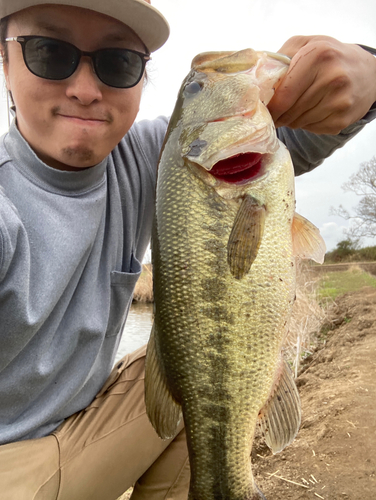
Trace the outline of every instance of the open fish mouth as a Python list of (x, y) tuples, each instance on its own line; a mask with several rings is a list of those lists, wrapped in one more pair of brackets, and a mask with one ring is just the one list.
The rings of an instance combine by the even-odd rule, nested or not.
[(258, 178), (264, 174), (263, 164), (262, 160), (263, 154), (254, 152), (250, 152), (246, 153), (241, 153), (225, 159), (218, 162), (211, 168), (210, 172), (215, 178), (228, 183), (237, 184), (242, 184)]

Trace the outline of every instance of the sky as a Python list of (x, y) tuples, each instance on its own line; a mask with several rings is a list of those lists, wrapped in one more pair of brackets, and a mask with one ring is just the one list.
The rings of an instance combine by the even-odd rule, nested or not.
[[(239, 0), (208, 2), (204, 0), (152, 0), (152, 4), (164, 14), (170, 24), (171, 34), (167, 43), (155, 53), (148, 67), (149, 82), (145, 88), (138, 119), (152, 119), (159, 115), (171, 115), (181, 82), (189, 71), (191, 61), (196, 54), (207, 51), (252, 49), (276, 52), (289, 37), (296, 35), (328, 35), (347, 43), (359, 43), (376, 48), (376, 1), (370, 0)], [(347, 236), (342, 232), (349, 223), (338, 216), (330, 215), (330, 208), (341, 204), (350, 210), (360, 201), (354, 194), (344, 191), (341, 187), (358, 168), (362, 162), (369, 161), (376, 153), (376, 120), (364, 128), (359, 134), (340, 150), (336, 152), (315, 170), (296, 179), (296, 210), (319, 228), (329, 251)], [(6, 94), (3, 89), (0, 98), (0, 135), (7, 130)], [(376, 244), (371, 240), (363, 240), (363, 246)]]

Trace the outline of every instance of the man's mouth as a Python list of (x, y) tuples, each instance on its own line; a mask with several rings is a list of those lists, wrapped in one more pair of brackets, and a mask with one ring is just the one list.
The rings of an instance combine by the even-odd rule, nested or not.
[(111, 124), (114, 120), (112, 114), (108, 111), (102, 109), (82, 110), (71, 110), (65, 109), (63, 110), (61, 106), (57, 106), (52, 109), (52, 116), (58, 116), (80, 123), (89, 125), (90, 123), (94, 124), (109, 123)]
[(106, 120), (93, 117), (84, 117), (71, 115), (67, 115), (61, 114), (60, 116), (71, 120), (76, 121), (79, 123), (81, 122), (85, 124), (97, 124), (104, 123)]
[(244, 153), (220, 161), (214, 165), (210, 171), (211, 175), (220, 180), (230, 183), (242, 184), (261, 175), (262, 175), (262, 154), (258, 153)]

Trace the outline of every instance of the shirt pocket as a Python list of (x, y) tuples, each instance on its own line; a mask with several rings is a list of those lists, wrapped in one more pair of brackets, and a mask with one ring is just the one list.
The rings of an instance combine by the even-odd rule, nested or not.
[(130, 270), (129, 272), (111, 271), (111, 296), (109, 320), (107, 328), (106, 337), (111, 337), (119, 334), (123, 327), (131, 304), (135, 285), (141, 273), (142, 266), (140, 262), (132, 255)]

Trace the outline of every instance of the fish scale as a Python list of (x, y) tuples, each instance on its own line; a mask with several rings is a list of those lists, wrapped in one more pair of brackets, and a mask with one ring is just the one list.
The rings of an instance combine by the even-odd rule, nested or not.
[[(291, 375), (280, 357), (295, 293), (295, 258), (293, 249), (294, 177), (291, 159), (285, 147), (268, 135), (275, 133), (269, 114), (254, 99), (251, 104), (259, 108), (245, 112), (250, 125), (239, 115), (233, 120), (241, 120), (241, 126), (226, 125), (227, 134), (218, 135), (213, 121), (209, 132), (205, 127), (205, 112), (200, 114), (200, 99), (208, 108), (208, 101), (219, 94), (212, 90), (218, 79), (227, 99), (214, 105), (215, 113), (228, 117), (233, 103), (239, 113), (238, 93), (242, 94), (242, 105), (247, 102), (243, 96), (260, 94), (242, 87), (248, 83), (243, 71), (236, 85), (231, 85), (236, 76), (215, 75), (192, 71), (183, 84), (167, 135), (159, 165), (156, 208), (152, 245), (155, 309), (154, 324), (146, 358), (145, 397), (149, 418), (160, 436), (164, 438), (174, 436), (182, 410), (186, 429), (191, 471), (189, 500), (258, 500), (264, 498), (253, 481), (250, 458), (255, 427), (259, 419), (267, 444), (278, 452), (294, 438), (300, 423), (299, 398)], [(211, 134), (220, 149), (216, 154), (230, 157), (244, 149), (242, 140), (244, 129), (255, 130), (255, 120), (258, 125), (257, 138), (265, 134), (263, 146), (247, 146), (249, 150), (266, 148), (254, 179), (240, 184), (232, 184), (211, 176), (205, 149)], [(193, 80), (201, 84), (189, 87), (189, 94), (184, 102), (184, 90)], [(197, 99), (190, 94), (200, 88)], [(196, 129), (191, 122), (193, 116), (197, 122)], [(226, 62), (232, 59), (226, 52)]]
[[(172, 393), (177, 401), (190, 401), (183, 405), (184, 417), (190, 449), (197, 459), (191, 460), (191, 468), (203, 500), (216, 498), (212, 495), (217, 482), (212, 480), (218, 462), (230, 472), (229, 482), (242, 498), (247, 498), (251, 484), (249, 462), (254, 429), (259, 410), (268, 396), (275, 368), (270, 362), (273, 350), (276, 364), (284, 330), (279, 328), (276, 335), (275, 317), (284, 318), (281, 312), (292, 299), (289, 287), (293, 279), (293, 269), (290, 265), (290, 276), (282, 268), (278, 274), (276, 243), (285, 233), (280, 215), (271, 225), (267, 223), (263, 242), (251, 273), (242, 281), (232, 278), (227, 265), (227, 243), (239, 205), (227, 208), (215, 192), (207, 193), (208, 188), (187, 169), (182, 169), (172, 150), (164, 153), (174, 159), (160, 173), (157, 207), (157, 231), (164, 236), (159, 242), (160, 266), (155, 279), (155, 300), (159, 305), (155, 312), (155, 326), (160, 332), (159, 341), (160, 351), (164, 352), (163, 365), (168, 378), (174, 381)], [(275, 276), (283, 276), (283, 281), (271, 279), (269, 266), (265, 269), (264, 261), (276, 263), (273, 272)], [(248, 325), (256, 321), (263, 334), (250, 331)], [(291, 253), (291, 243), (284, 236), (286, 252)], [(284, 226), (292, 213), (284, 214)], [(239, 439), (238, 428), (246, 429)], [(221, 208), (219, 217), (213, 205)], [(197, 453), (204, 448), (211, 453)], [(211, 249), (215, 249), (215, 266)], [(229, 484), (218, 488), (231, 489)], [(275, 296), (282, 298), (276, 303)], [(213, 442), (217, 443), (213, 451)]]

